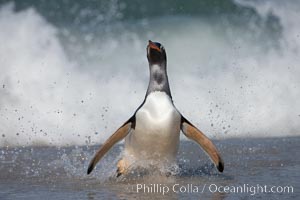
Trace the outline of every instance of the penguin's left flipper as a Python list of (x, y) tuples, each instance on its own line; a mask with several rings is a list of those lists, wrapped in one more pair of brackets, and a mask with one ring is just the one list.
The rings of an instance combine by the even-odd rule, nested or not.
[(224, 163), (218, 151), (215, 146), (210, 139), (206, 136), (198, 129), (186, 119), (182, 116), (181, 123), (181, 129), (185, 136), (193, 140), (198, 143), (209, 156), (214, 163), (217, 168), (220, 172), (223, 172), (224, 168)]
[(111, 147), (121, 140), (127, 136), (130, 131), (134, 122), (130, 119), (122, 125), (114, 134), (109, 137), (106, 141), (99, 149), (91, 161), (88, 168), (87, 173), (88, 174), (90, 174), (99, 160), (109, 151)]

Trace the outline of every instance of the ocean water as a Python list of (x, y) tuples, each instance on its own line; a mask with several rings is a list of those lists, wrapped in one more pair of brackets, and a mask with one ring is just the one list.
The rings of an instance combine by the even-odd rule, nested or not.
[[(86, 175), (86, 170), (90, 159), (98, 146), (56, 147), (32, 147), (0, 148), (0, 172), (0, 199), (28, 199), (33, 200), (42, 198), (47, 199), (215, 199), (296, 199), (300, 198), (299, 185), (299, 167), (300, 161), (299, 156), (295, 156), (299, 150), (300, 137), (287, 137), (285, 138), (264, 138), (230, 139), (214, 141), (221, 151), (225, 164), (224, 173), (219, 174), (207, 157), (196, 144), (189, 141), (181, 141), (178, 157), (178, 165), (167, 170), (173, 174), (167, 177), (158, 171), (153, 171), (149, 173), (133, 172), (126, 176), (116, 178), (116, 164), (123, 149), (122, 145), (115, 146), (106, 157), (102, 159), (91, 175)], [(223, 189), (228, 186), (228, 190)]]
[[(182, 137), (181, 151), (178, 157), (179, 165), (170, 170), (175, 174), (170, 178), (158, 177), (162, 185), (200, 183), (201, 187), (206, 183), (237, 185), (241, 184), (292, 185), (295, 189), (293, 194), (238, 194), (212, 193), (206, 190), (204, 199), (277, 198), (299, 198), (299, 160), (296, 156), (299, 150), (300, 108), (300, 24), (298, 18), (300, 3), (296, 1), (265, 0), (185, 1), (174, 0), (148, 1), (89, 0), (83, 1), (61, 0), (0, 0), (0, 183), (0, 199), (38, 199), (42, 196), (58, 199), (86, 199), (109, 198), (113, 199), (148, 198), (165, 198), (160, 193), (147, 196), (125, 188), (145, 182), (149, 185), (154, 178), (144, 178), (137, 175), (120, 180), (114, 178), (116, 161), (121, 157), (122, 143), (111, 151), (99, 165), (97, 171), (90, 176), (85, 174), (88, 161), (99, 146), (116, 129), (129, 118), (143, 100), (148, 84), (148, 65), (146, 57), (146, 47), (148, 39), (161, 42), (167, 51), (169, 80), (175, 105), (184, 115), (211, 138), (217, 141), (225, 161), (225, 173), (220, 175), (216, 172), (199, 148)], [(201, 197), (201, 193), (169, 193), (168, 198), (188, 199)], [(199, 155), (199, 160), (186, 155)]]

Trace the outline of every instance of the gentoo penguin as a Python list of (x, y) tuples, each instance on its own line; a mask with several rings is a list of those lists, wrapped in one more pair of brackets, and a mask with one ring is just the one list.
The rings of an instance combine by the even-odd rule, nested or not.
[(224, 168), (224, 164), (220, 155), (212, 141), (208, 138), (179, 112), (176, 108), (173, 103), (167, 75), (167, 63), (166, 52), (163, 46), (157, 42), (149, 41), (147, 48), (147, 55), (150, 71), (150, 79), (146, 95), (144, 101), (138, 108), (130, 119), (129, 119), (112, 135), (107, 140), (96, 153), (89, 165), (87, 172), (90, 175), (96, 164), (110, 149), (114, 145), (121, 140), (125, 138), (125, 142), (124, 157), (117, 163), (117, 177), (126, 173), (128, 168), (133, 165), (135, 161), (141, 160), (153, 160), (166, 163), (166, 164), (175, 162), (179, 144), (180, 129), (184, 135), (198, 143), (209, 156), (219, 171), (222, 172)]

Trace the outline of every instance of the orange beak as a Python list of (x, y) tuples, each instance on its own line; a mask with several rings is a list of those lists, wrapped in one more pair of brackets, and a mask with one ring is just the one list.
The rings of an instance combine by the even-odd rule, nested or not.
[(158, 47), (157, 47), (155, 43), (153, 43), (150, 39), (149, 42), (148, 46), (150, 49), (154, 49), (160, 52), (161, 52), (161, 49)]

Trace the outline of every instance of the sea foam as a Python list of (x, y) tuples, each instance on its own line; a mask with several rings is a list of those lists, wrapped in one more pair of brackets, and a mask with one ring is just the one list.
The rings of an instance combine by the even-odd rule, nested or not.
[[(252, 7), (264, 22), (271, 16), (278, 18), (279, 30), (278, 40), (268, 39), (268, 35), (261, 33), (261, 27), (251, 21), (247, 24), (251, 31), (247, 32), (240, 26), (213, 24), (207, 20), (195, 17), (171, 16), (143, 21), (124, 21), (107, 25), (114, 34), (90, 36), (78, 34), (72, 30), (65, 30), (52, 24), (33, 7), (15, 12), (13, 3), (0, 7), (0, 134), (0, 146), (39, 145), (80, 145), (100, 143), (132, 115), (143, 100), (148, 82), (148, 66), (145, 49), (148, 39), (162, 42), (167, 51), (169, 79), (175, 105), (184, 115), (210, 137), (221, 139), (228, 137), (263, 137), (299, 135), (300, 117), (300, 70), (299, 66), (300, 50), (300, 27), (297, 18), (300, 8), (290, 3), (282, 5), (278, 2), (256, 3), (236, 0), (237, 5)], [(114, 33), (120, 28), (122, 22), (120, 34)]]

